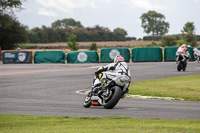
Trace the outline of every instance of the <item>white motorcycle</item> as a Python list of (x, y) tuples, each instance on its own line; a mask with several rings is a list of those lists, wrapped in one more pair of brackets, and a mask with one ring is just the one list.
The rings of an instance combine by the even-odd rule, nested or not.
[(102, 106), (106, 109), (110, 109), (114, 108), (121, 98), (128, 92), (128, 88), (130, 84), (131, 78), (131, 77), (125, 74), (123, 75), (116, 73), (108, 71), (107, 72), (103, 72), (97, 75), (96, 74), (94, 78), (92, 90), (88, 92), (84, 100), (84, 104), (82, 105), (86, 108), (88, 108), (91, 106)]
[(196, 62), (200, 63), (200, 51), (195, 48), (193, 49), (194, 53), (195, 61), (198, 61)]

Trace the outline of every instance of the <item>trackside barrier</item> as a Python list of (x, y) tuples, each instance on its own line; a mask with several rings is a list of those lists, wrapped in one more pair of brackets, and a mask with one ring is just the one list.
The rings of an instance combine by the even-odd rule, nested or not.
[(176, 52), (178, 48), (179, 47), (165, 47), (164, 50), (164, 61), (175, 61), (176, 59)]
[(28, 64), (32, 63), (32, 52), (30, 51), (21, 51), (9, 50), (5, 50), (7, 51), (2, 51), (2, 60), (3, 64)]
[(121, 48), (102, 48), (101, 51), (101, 61), (102, 63), (109, 62), (113, 62), (115, 57), (118, 55), (119, 55), (123, 56), (126, 62), (129, 62), (130, 60), (130, 50), (127, 48), (119, 47)]
[[(176, 59), (176, 52), (178, 48), (179, 47), (165, 47), (164, 52), (164, 61), (175, 61)], [(187, 47), (188, 51), (190, 55), (191, 56), (190, 61), (194, 61), (195, 60), (194, 57), (193, 52), (194, 54), (193, 50), (193, 47)]]
[(34, 55), (34, 63), (65, 63), (65, 52), (63, 51), (36, 51)]
[(67, 56), (67, 63), (99, 63), (99, 59), (98, 52), (96, 51), (76, 51), (72, 52), (69, 52)]
[(191, 61), (195, 61), (194, 54), (193, 47), (187, 47), (189, 53), (191, 57), (189, 60)]
[(162, 53), (162, 48), (158, 47), (149, 47), (145, 48), (141, 47), (143, 48), (133, 48), (132, 51), (132, 62), (162, 62), (163, 58)]

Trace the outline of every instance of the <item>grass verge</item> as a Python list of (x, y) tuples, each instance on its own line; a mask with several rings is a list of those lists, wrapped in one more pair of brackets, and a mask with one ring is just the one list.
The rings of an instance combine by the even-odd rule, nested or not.
[(38, 116), (20, 115), (16, 115), (0, 114), (0, 131), (3, 133), (25, 133), (29, 132), (32, 133), (62, 133), (66, 132), (73, 133), (80, 133), (84, 132), (88, 133), (93, 132), (91, 133), (114, 132), (127, 132), (142, 133), (166, 133), (170, 132), (177, 133), (183, 132), (198, 133), (200, 132), (200, 120), (171, 120), (149, 119), (138, 119), (127, 117), (120, 117), (116, 116), (108, 117), (71, 117), (63, 116), (65, 117), (45, 116)]
[(139, 95), (146, 96), (153, 96), (168, 97), (172, 97), (178, 100), (179, 99), (183, 99), (189, 101), (200, 101), (200, 75), (192, 75), (190, 76), (185, 76), (169, 78), (164, 79), (148, 80), (140, 82), (135, 82), (131, 83), (130, 88), (129, 94)]

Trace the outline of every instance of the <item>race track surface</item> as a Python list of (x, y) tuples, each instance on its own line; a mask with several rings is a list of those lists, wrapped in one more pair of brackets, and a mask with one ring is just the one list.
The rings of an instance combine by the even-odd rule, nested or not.
[[(82, 106), (85, 95), (76, 93), (79, 90), (88, 90), (91, 86), (94, 72), (98, 66), (105, 65), (107, 64), (0, 64), (0, 114), (17, 114), (40, 115), (65, 116), (128, 116), (136, 118), (150, 118), (173, 119), (200, 119), (200, 102), (176, 101), (150, 99), (130, 98), (126, 98), (120, 101), (114, 109), (109, 110), (102, 107), (97, 107), (85, 108)], [(175, 62), (166, 62), (132, 63), (132, 62), (128, 64), (131, 70), (132, 82), (147, 80), (152, 79), (165, 78), (179, 76), (200, 74), (200, 63), (193, 62), (189, 62), (186, 72), (177, 72)]]

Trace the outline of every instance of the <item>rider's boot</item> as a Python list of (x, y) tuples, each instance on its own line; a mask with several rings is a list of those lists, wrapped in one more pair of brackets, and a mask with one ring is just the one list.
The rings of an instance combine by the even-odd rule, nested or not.
[(124, 99), (126, 97), (126, 93), (128, 93), (129, 89), (125, 89), (122, 94), (122, 97), (120, 98)]

